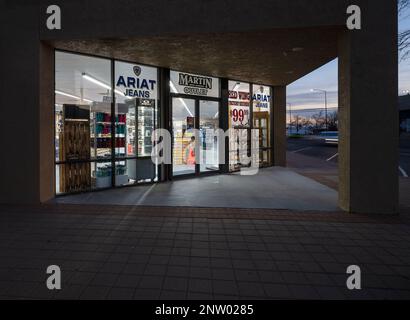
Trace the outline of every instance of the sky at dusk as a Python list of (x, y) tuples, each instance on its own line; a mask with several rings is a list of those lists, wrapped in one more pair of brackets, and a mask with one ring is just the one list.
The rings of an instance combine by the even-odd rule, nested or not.
[[(308, 117), (324, 108), (324, 94), (319, 92), (311, 92), (312, 87), (328, 91), (327, 95), (328, 101), (328, 108), (332, 111), (336, 110), (338, 105), (338, 60), (336, 59), (300, 79), (296, 81), (287, 87), (287, 102), (291, 105), (292, 115), (300, 112), (300, 115)], [(410, 90), (410, 57), (405, 61), (401, 61), (399, 65), (399, 94), (406, 90)], [(410, 29), (410, 9), (399, 17), (399, 30), (406, 30)], [(289, 109), (289, 104), (287, 108)]]

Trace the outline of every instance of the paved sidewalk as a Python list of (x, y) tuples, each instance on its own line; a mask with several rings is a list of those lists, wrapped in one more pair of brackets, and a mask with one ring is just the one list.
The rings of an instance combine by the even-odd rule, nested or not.
[(178, 180), (150, 185), (142, 185), (124, 188), (70, 195), (56, 198), (53, 202), (58, 203), (81, 204), (116, 204), (121, 205), (194, 207), (245, 208), (258, 208), (304, 210), (327, 211), (338, 211), (337, 192), (333, 189), (286, 168), (279, 167), (261, 168), (257, 175), (242, 176), (238, 174), (227, 174), (208, 176), (195, 179)]
[[(112, 299), (400, 299), (410, 299), (410, 226), (405, 216), (395, 217), (352, 215), (341, 213), (317, 213), (254, 209), (214, 209), (106, 206), (49, 205), (40, 207), (12, 207), (0, 206), (0, 298), (15, 299), (51, 298)], [(45, 284), (47, 265), (58, 264), (62, 270), (62, 290), (58, 292), (47, 290)], [(354, 292), (346, 289), (346, 267), (353, 263), (362, 268), (362, 290)]]

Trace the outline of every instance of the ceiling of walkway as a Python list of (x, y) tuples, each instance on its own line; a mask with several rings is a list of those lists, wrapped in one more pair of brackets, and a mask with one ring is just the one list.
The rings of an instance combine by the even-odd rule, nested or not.
[(51, 43), (55, 48), (113, 58), (189, 72), (270, 85), (286, 85), (309, 73), (319, 67), (337, 57), (337, 39), (340, 28), (305, 28), (303, 29), (276, 29), (263, 31), (240, 33), (233, 33), (174, 35), (125, 39), (75, 40), (58, 41)]

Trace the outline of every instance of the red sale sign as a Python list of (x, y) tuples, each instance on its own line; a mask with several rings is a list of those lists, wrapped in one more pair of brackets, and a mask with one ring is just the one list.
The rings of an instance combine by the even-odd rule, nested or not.
[(231, 105), (229, 114), (230, 112), (231, 125), (232, 127), (237, 126), (249, 126), (249, 115), (250, 111), (248, 106)]

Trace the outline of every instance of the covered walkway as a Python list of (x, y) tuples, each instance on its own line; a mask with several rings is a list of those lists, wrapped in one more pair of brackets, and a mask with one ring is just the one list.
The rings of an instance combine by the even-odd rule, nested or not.
[(337, 204), (337, 191), (288, 169), (279, 167), (260, 169), (259, 174), (252, 176), (243, 176), (236, 174), (209, 176), (195, 179), (186, 179), (177, 181), (103, 191), (65, 196), (57, 198), (52, 202), (76, 204), (105, 204), (155, 206), (176, 206), (240, 208), (256, 208), (302, 210), (313, 211), (339, 211)]

